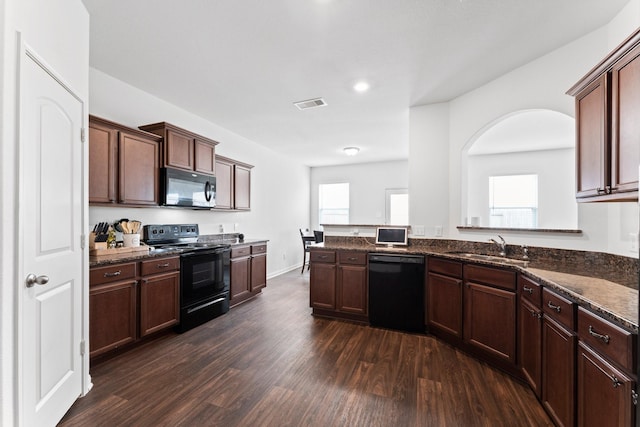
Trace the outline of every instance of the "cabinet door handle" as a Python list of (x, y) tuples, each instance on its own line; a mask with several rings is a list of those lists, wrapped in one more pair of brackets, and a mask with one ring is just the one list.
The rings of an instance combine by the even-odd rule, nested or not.
[(111, 277), (116, 277), (120, 275), (121, 275), (121, 271), (119, 270), (112, 273), (104, 273), (104, 277), (106, 278)]
[(596, 191), (597, 191), (598, 194), (611, 194), (613, 190), (614, 191), (618, 189), (614, 188), (610, 187), (612, 186), (606, 186), (603, 188), (598, 187)]
[(558, 313), (562, 312), (561, 311), (561, 307), (553, 304), (551, 301), (548, 301), (548, 307), (554, 310)]
[(170, 266), (170, 264), (169, 263), (165, 263), (163, 264), (159, 264), (158, 263), (157, 268), (166, 268)]
[(608, 344), (610, 340), (610, 336), (605, 334), (604, 335), (602, 334), (597, 333), (591, 325), (590, 324), (588, 331), (590, 335), (601, 340), (602, 341), (606, 344)]
[(530, 293), (528, 294), (533, 294), (533, 288), (530, 288), (526, 286), (523, 286), (523, 291)]
[(355, 261), (358, 259), (354, 257), (349, 257), (348, 260), (351, 261)]
[(542, 317), (542, 313), (536, 312), (535, 310), (527, 308), (527, 309), (533, 317), (538, 318), (536, 319), (541, 319)]
[(618, 387), (622, 384), (616, 376), (613, 376), (611, 377), (613, 388), (617, 388)]
[(326, 259), (329, 257), (327, 255), (323, 255), (318, 258), (322, 259)]

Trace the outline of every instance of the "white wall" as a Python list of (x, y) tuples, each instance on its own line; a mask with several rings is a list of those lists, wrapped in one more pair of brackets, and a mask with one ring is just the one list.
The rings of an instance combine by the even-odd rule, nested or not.
[(391, 189), (408, 188), (408, 161), (391, 161), (341, 166), (315, 167), (311, 169), (311, 223), (304, 222), (299, 224), (301, 228), (319, 229), (318, 210), (318, 188), (319, 184), (350, 183), (350, 217), (349, 222), (353, 224), (385, 224), (385, 189)]
[(18, 49), (18, 31), (22, 34), (23, 40), (56, 71), (70, 88), (84, 100), (88, 100), (89, 28), (89, 16), (80, 0), (0, 0), (0, 56), (0, 91), (2, 95), (0, 121), (0, 233), (2, 237), (0, 247), (0, 355), (0, 425), (9, 426), (17, 422), (15, 396), (18, 378), (16, 362), (14, 358), (17, 345), (15, 330), (18, 283), (23, 282), (18, 276), (17, 240), (18, 186), (17, 142), (18, 130), (16, 126), (17, 116), (18, 95), (16, 86)]
[(489, 177), (525, 174), (538, 174), (538, 228), (576, 229), (578, 225), (578, 209), (575, 197), (575, 168), (566, 165), (573, 165), (575, 161), (575, 149), (558, 149), (527, 152), (503, 153), (499, 154), (468, 156), (467, 161), (467, 212), (466, 217), (476, 216), (480, 218), (480, 226), (488, 226), (490, 222), (489, 215)]
[(89, 207), (89, 224), (101, 221), (114, 221), (120, 218), (138, 219), (146, 224), (173, 223), (199, 223), (201, 234), (218, 234), (220, 225), (228, 232), (233, 232), (236, 224), (238, 232), (244, 233), (247, 239), (261, 238), (268, 239), (267, 271), (269, 278), (302, 264), (302, 253), (300, 249), (299, 224), (306, 224), (309, 219), (309, 169), (286, 156), (268, 149), (189, 112), (112, 77), (96, 69), (90, 69), (90, 113), (134, 128), (146, 124), (165, 121), (221, 142), (216, 148), (216, 153), (253, 165), (251, 180), (251, 212), (196, 211), (170, 208), (133, 208)]
[(450, 197), (448, 145), (449, 141), (449, 103), (444, 103), (415, 107), (410, 109), (409, 178), (409, 198), (410, 208), (409, 212), (410, 226), (425, 226), (425, 237), (434, 237), (436, 228), (441, 225), (443, 230), (447, 230), (449, 226), (449, 209)]
[[(462, 179), (462, 167), (461, 154), (464, 146), (489, 124), (511, 112), (530, 109), (548, 109), (564, 113), (574, 117), (574, 99), (564, 93), (569, 88), (640, 25), (640, 0), (631, 0), (629, 4), (610, 24), (517, 69), (448, 103), (448, 119), (441, 104), (436, 106), (419, 106), (411, 109), (410, 153), (419, 152), (425, 142), (435, 140), (432, 129), (421, 129), (414, 119), (435, 125), (447, 119), (448, 139), (441, 142), (448, 147), (448, 155), (440, 157), (437, 161), (448, 164), (449, 196), (447, 237), (465, 240), (484, 241), (496, 233), (470, 232), (460, 231), (455, 227), (462, 223), (464, 203), (461, 199)], [(638, 232), (638, 205), (634, 203), (608, 203), (604, 204), (580, 204), (578, 210), (579, 226), (585, 233), (575, 236), (553, 234), (504, 232), (508, 242), (573, 249), (602, 251), (629, 256), (638, 255), (629, 251), (630, 241), (629, 232)], [(430, 194), (436, 183), (430, 170), (412, 159), (410, 163), (411, 173), (411, 194)], [(430, 214), (431, 207), (426, 205), (414, 206), (415, 197), (411, 197), (411, 224), (415, 225)], [(440, 139), (445, 135), (444, 130), (440, 130)], [(437, 200), (444, 202), (445, 198)]]

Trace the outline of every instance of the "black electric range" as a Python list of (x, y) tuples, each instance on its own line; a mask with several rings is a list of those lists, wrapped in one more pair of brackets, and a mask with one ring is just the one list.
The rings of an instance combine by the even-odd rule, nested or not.
[(154, 247), (154, 252), (171, 251), (179, 253), (180, 259), (180, 323), (177, 328), (178, 332), (189, 330), (229, 311), (230, 261), (230, 245), (213, 242), (198, 242), (199, 228), (197, 224), (164, 224), (162, 225), (144, 225), (143, 230), (143, 241), (148, 245)]

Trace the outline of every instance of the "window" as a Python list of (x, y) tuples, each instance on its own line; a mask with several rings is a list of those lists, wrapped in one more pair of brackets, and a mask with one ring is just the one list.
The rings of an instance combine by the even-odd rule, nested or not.
[(385, 211), (386, 215), (385, 220), (385, 224), (392, 225), (409, 225), (409, 214), (408, 189), (385, 189), (386, 196)]
[(349, 183), (339, 183), (335, 184), (319, 184), (319, 224), (349, 224)]
[(538, 221), (538, 175), (528, 175), (489, 176), (489, 191), (490, 227), (496, 227), (523, 228), (533, 228), (537, 227)]

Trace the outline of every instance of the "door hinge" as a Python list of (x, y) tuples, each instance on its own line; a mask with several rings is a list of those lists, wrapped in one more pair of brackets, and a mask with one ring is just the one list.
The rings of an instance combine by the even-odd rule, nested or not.
[(80, 345), (80, 355), (83, 356), (85, 355), (85, 346), (86, 348), (85, 341), (83, 340), (81, 340)]
[(635, 390), (631, 390), (631, 395), (633, 404), (636, 406), (637, 406), (638, 402), (638, 394)]
[(80, 241), (81, 249), (85, 250), (83, 249), (85, 249), (86, 241), (86, 235), (81, 235), (81, 243)]
[(85, 128), (81, 128), (81, 142), (85, 143), (84, 142), (86, 141), (86, 132)]

